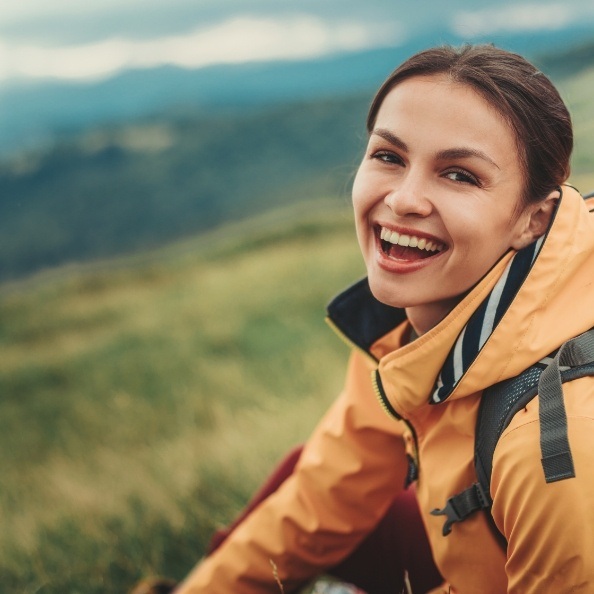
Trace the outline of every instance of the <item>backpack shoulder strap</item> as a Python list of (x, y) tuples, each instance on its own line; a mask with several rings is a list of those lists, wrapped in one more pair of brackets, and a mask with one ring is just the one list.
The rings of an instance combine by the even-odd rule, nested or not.
[(488, 388), (483, 393), (479, 407), (475, 432), (475, 469), (477, 481), (461, 492), (449, 498), (444, 508), (431, 511), (432, 515), (445, 515), (446, 519), (442, 531), (444, 536), (450, 533), (454, 523), (462, 521), (476, 511), (483, 509), (488, 511), (491, 507), (490, 484), (493, 454), (500, 435), (511, 421), (516, 412), (525, 406), (537, 393), (538, 380), (547, 363), (538, 362), (517, 376), (503, 381)]
[(542, 464), (547, 484), (548, 483), (575, 477), (575, 472), (568, 439), (567, 418), (563, 399), (562, 382), (592, 374), (591, 370), (594, 359), (594, 328), (566, 342), (560, 347), (550, 364), (543, 371), (538, 382), (540, 434), (540, 441), (542, 456)]
[(490, 511), (492, 504), (490, 488), (494, 450), (501, 435), (516, 413), (523, 408), (538, 394), (539, 398), (539, 407), (542, 459), (546, 482), (552, 482), (575, 476), (567, 435), (567, 421), (561, 384), (567, 381), (594, 374), (594, 329), (564, 343), (558, 350), (529, 368), (516, 377), (505, 380), (483, 391), (478, 413), (475, 434), (475, 467), (477, 482), (461, 492), (449, 498), (444, 508), (432, 510), (431, 514), (447, 516), (442, 531), (444, 536), (450, 533), (454, 523), (461, 521), (479, 509)]

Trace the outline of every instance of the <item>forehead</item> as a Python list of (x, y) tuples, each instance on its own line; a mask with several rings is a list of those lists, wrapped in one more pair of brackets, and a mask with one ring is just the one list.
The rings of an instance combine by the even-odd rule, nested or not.
[(477, 91), (468, 85), (452, 81), (446, 74), (427, 76), (420, 76), (409, 78), (398, 84), (386, 95), (378, 111), (375, 123), (375, 128), (387, 128), (399, 136), (406, 133), (412, 137), (423, 137), (427, 141), (451, 142), (453, 144), (479, 144), (483, 147), (498, 152), (511, 153), (513, 157), (517, 157), (515, 133), (501, 113)]

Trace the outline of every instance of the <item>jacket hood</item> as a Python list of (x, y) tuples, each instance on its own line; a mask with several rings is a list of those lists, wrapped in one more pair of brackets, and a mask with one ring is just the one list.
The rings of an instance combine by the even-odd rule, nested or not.
[[(480, 391), (500, 381), (513, 377), (552, 352), (565, 341), (594, 326), (594, 215), (589, 213), (587, 204), (574, 188), (563, 186), (560, 200), (550, 227), (529, 270), (498, 323), (489, 335), (481, 339), (482, 346), (447, 395), (447, 399), (457, 399)], [(489, 298), (508, 269), (516, 251), (506, 253), (444, 320), (417, 340), (403, 346), (403, 334), (409, 328), (403, 311), (380, 304), (373, 299), (366, 284), (359, 283), (333, 302), (328, 309), (329, 316), (350, 339), (377, 359), (383, 389), (390, 403), (401, 414), (409, 413), (426, 404), (434, 393), (439, 374), (448, 358), (452, 358), (456, 344), (474, 314)], [(366, 292), (375, 306), (373, 314), (352, 296)], [(362, 334), (361, 328), (365, 328), (365, 343), (359, 340)]]

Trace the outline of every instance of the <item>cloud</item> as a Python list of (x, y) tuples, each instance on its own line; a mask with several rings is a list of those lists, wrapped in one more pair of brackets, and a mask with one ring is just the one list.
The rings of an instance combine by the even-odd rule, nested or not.
[(532, 3), (527, 3), (503, 7), (493, 8), (477, 11), (464, 11), (457, 13), (451, 22), (451, 29), (461, 37), (475, 37), (502, 32), (514, 32), (561, 29), (576, 20), (579, 16), (576, 10), (567, 4), (555, 3), (549, 5)]
[(95, 15), (103, 14), (107, 11), (113, 11), (124, 6), (129, 6), (146, 9), (148, 3), (149, 9), (151, 3), (146, 0), (105, 0), (97, 1), (89, 0), (83, 3), (77, 0), (53, 0), (49, 2), (45, 0), (21, 0), (17, 2), (3, 2), (0, 9), (3, 25), (13, 23), (19, 24), (29, 19), (40, 20), (54, 17), (67, 18), (74, 14)]
[(397, 45), (403, 41), (402, 27), (396, 23), (389, 24), (365, 23), (346, 20), (331, 23), (310, 15), (295, 15), (287, 17), (275, 18), (236, 17), (207, 28), (199, 28), (189, 33), (146, 40), (114, 38), (87, 44), (59, 46), (0, 43), (0, 80), (15, 79), (48, 78), (75, 80), (94, 80), (108, 77), (128, 68), (148, 68), (168, 64), (188, 68), (198, 68), (214, 64), (235, 63), (264, 60), (291, 60), (317, 57), (334, 53), (388, 45)]

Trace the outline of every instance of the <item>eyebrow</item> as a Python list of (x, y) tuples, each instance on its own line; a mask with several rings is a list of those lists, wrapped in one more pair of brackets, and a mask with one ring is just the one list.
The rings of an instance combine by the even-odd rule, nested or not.
[(500, 169), (496, 162), (484, 152), (473, 148), (459, 147), (461, 148), (455, 148), (447, 149), (438, 152), (436, 156), (438, 160), (452, 160), (469, 158), (473, 157), (481, 159)]
[(388, 130), (381, 128), (374, 128), (371, 133), (373, 135), (377, 135), (403, 151), (408, 152), (408, 145), (402, 140), (397, 136)]
[[(436, 155), (437, 160), (450, 160), (472, 158), (472, 157), (481, 159), (500, 169), (496, 162), (484, 152), (478, 149), (466, 147), (455, 147), (439, 151)], [(407, 144), (401, 139), (390, 131), (382, 128), (372, 129), (371, 134), (379, 136), (401, 150), (408, 152), (409, 148)]]

